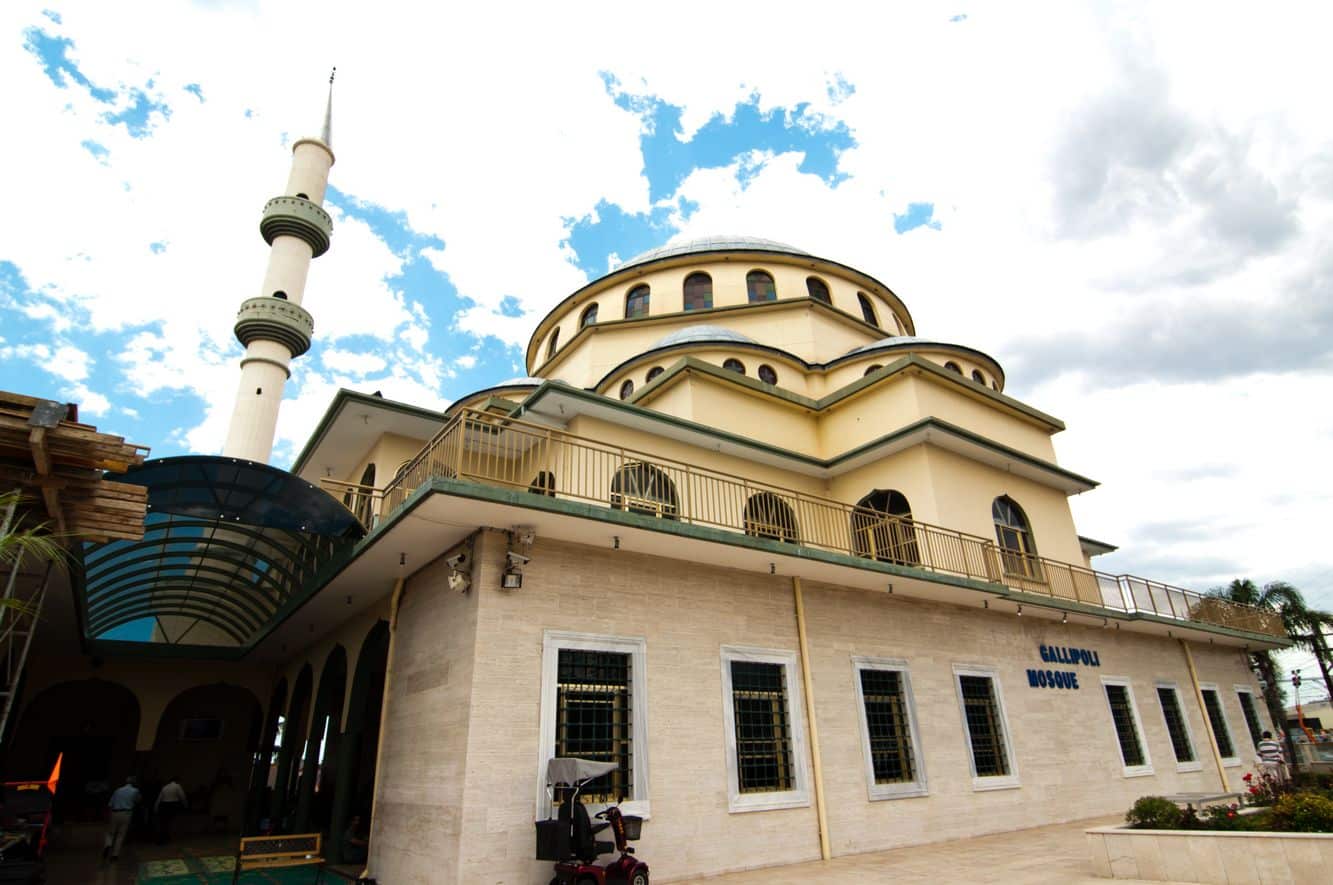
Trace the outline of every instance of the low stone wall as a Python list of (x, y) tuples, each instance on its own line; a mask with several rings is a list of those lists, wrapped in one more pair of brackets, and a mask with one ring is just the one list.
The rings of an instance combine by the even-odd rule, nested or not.
[(1109, 878), (1198, 883), (1264, 883), (1280, 883), (1324, 885), (1333, 873), (1333, 834), (1226, 832), (1159, 830), (1137, 830), (1118, 827), (1101, 827), (1085, 831), (1095, 876)]

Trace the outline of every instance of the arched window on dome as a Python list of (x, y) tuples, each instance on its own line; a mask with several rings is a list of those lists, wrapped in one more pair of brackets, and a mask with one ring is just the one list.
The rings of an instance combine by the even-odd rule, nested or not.
[(753, 303), (767, 302), (776, 300), (776, 289), (774, 281), (771, 275), (764, 271), (755, 270), (748, 273), (746, 278), (748, 302)]
[(800, 539), (795, 514), (791, 506), (782, 498), (775, 494), (767, 492), (760, 492), (750, 497), (746, 503), (744, 513), (744, 530), (747, 535), (767, 538), (788, 543), (797, 543)]
[(614, 508), (645, 514), (666, 519), (677, 519), (679, 508), (676, 486), (662, 469), (640, 462), (632, 462), (620, 468), (614, 476), (611, 487), (610, 504)]
[(992, 389), (999, 393), (1000, 389), (997, 381), (993, 379), (991, 382)]
[(555, 475), (547, 471), (540, 471), (529, 485), (528, 492), (555, 498)]
[(547, 354), (547, 360), (554, 356), (557, 351), (560, 330), (558, 326), (552, 333), (548, 343)]
[(713, 290), (711, 277), (707, 273), (695, 272), (686, 277), (683, 288), (684, 306), (684, 311), (711, 309), (713, 305)]
[(879, 323), (873, 306), (870, 300), (866, 294), (858, 291), (857, 296), (864, 321), (869, 324), (878, 327)]
[(826, 284), (820, 279), (814, 276), (807, 278), (807, 288), (809, 297), (820, 302), (831, 305), (831, 298), (829, 290)]
[(863, 377), (867, 376), (883, 368), (883, 364), (872, 364), (864, 370)]
[(1041, 580), (1036, 548), (1028, 519), (1019, 505), (1007, 495), (995, 498), (992, 505), (992, 513), (1001, 559), (1005, 573), (1033, 580)]
[(727, 358), (722, 365), (725, 370), (732, 371), (742, 375), (746, 375), (746, 368), (743, 362), (735, 358)]
[(653, 366), (648, 372), (646, 376), (646, 383), (650, 383), (663, 373), (664, 369), (660, 366)]
[(596, 324), (598, 315), (598, 304), (594, 302), (586, 307), (582, 313), (580, 319), (580, 328), (587, 327)]
[(962, 371), (959, 365), (953, 361), (945, 361), (944, 368), (957, 374), (962, 375)]
[(908, 565), (920, 564), (919, 552), (909, 502), (900, 491), (877, 489), (860, 500), (851, 516), (852, 547), (854, 554), (887, 562)]
[(648, 315), (650, 302), (650, 288), (647, 284), (637, 286), (630, 290), (626, 297), (625, 312), (625, 319), (644, 317)]
[(985, 376), (978, 370), (974, 369), (971, 373), (972, 380), (984, 386), (986, 383)]
[(758, 367), (757, 373), (759, 380), (765, 383), (773, 385), (777, 385), (777, 373), (771, 365), (763, 364)]
[(626, 400), (632, 396), (634, 391), (634, 382), (630, 379), (625, 379), (622, 383), (619, 389), (619, 398), (622, 400)]

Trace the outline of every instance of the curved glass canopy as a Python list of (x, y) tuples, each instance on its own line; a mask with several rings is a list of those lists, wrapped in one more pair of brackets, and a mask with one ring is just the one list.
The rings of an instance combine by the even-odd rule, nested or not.
[(266, 464), (224, 457), (188, 456), (152, 460), (114, 479), (148, 487), (148, 508), (143, 539), (84, 545), (84, 575), (81, 605), (85, 638), (95, 641), (113, 640), (185, 646), (229, 647), (243, 653), (322, 585), (365, 533), (355, 516), (332, 496), (294, 475)]

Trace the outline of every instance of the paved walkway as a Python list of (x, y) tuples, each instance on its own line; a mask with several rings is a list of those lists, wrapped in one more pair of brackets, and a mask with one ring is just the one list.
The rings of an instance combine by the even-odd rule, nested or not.
[(1126, 885), (1137, 880), (1115, 880), (1093, 877), (1084, 829), (1122, 822), (1122, 816), (1100, 818), (973, 838), (835, 858), (827, 862), (813, 862), (724, 875), (697, 880), (712, 885), (810, 885), (863, 885), (867, 883), (993, 883), (1005, 885), (1112, 885)]

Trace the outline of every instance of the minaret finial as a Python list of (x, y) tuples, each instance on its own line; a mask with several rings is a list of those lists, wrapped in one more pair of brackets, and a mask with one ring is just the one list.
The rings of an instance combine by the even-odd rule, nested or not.
[(332, 148), (332, 93), (333, 85), (336, 74), (336, 66), (334, 66), (329, 77), (329, 91), (321, 139), (327, 147)]

